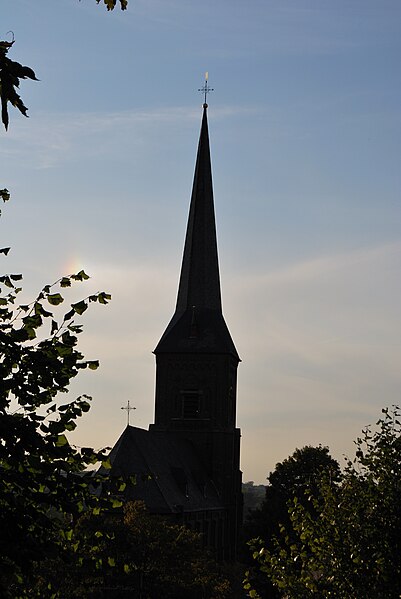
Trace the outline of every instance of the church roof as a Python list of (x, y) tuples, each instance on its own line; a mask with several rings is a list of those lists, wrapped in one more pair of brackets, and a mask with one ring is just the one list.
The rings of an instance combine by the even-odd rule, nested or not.
[(127, 488), (127, 499), (140, 499), (144, 501), (151, 513), (162, 514), (222, 509), (223, 507), (214, 484), (207, 475), (190, 442), (169, 433), (127, 426), (111, 452), (110, 459), (112, 465), (111, 474), (118, 476), (136, 476), (136, 485)]
[(156, 354), (162, 352), (197, 352), (230, 353), (239, 358), (222, 313), (222, 309), (214, 205), (207, 114), (207, 105), (204, 104), (203, 115), (197, 155), (189, 215), (175, 313), (155, 350)]

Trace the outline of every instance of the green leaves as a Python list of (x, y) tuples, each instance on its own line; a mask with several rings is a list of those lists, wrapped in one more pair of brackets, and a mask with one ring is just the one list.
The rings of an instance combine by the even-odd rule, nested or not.
[(4, 202), (9, 201), (10, 197), (10, 192), (5, 188), (1, 189), (0, 190), (0, 197), (3, 201)]
[(90, 278), (84, 271), (83, 269), (76, 274), (71, 275), (70, 278), (77, 281), (82, 281), (87, 280)]
[(71, 304), (72, 308), (76, 314), (82, 315), (85, 312), (88, 307), (87, 303), (84, 301), (80, 301), (80, 302), (73, 304)]
[[(82, 316), (91, 302), (107, 303), (111, 295), (103, 292), (72, 303), (70, 313), (60, 318), (58, 314), (72, 284), (89, 280), (88, 275), (82, 270), (43, 287), (35, 300), (28, 304), (16, 305), (16, 297), (21, 290), (17, 285), (22, 278), (18, 273), (0, 276), (0, 365), (2, 384), (0, 388), (0, 466), (2, 474), (2, 483), (0, 491), (0, 529), (9, 531), (0, 538), (0, 554), (2, 558), (0, 585), (0, 596), (10, 596), (8, 589), (12, 588), (13, 596), (29, 597), (32, 587), (32, 577), (40, 561), (64, 557), (70, 559), (70, 552), (77, 553), (77, 562), (81, 559), (77, 543), (72, 537), (71, 523), (84, 511), (101, 510), (107, 504), (109, 510), (117, 499), (99, 498), (92, 491), (104, 480), (100, 474), (86, 472), (86, 468), (107, 460), (105, 451), (96, 451), (91, 448), (78, 449), (69, 443), (67, 435), (77, 427), (77, 419), (90, 410), (90, 397), (84, 395), (61, 406), (57, 398), (59, 392), (67, 392), (72, 378), (76, 376), (80, 368), (95, 370), (100, 366), (98, 360), (85, 360), (83, 354), (77, 349), (78, 335), (82, 330), (82, 325), (74, 323), (73, 318)], [(52, 574), (36, 580), (47, 585), (34, 596), (48, 597), (57, 595), (57, 585)], [(50, 595), (46, 590), (49, 583), (52, 589)], [(47, 304), (52, 306), (52, 310), (44, 309)], [(61, 527), (65, 535), (58, 534)], [(9, 410), (11, 398), (13, 409)], [(8, 569), (2, 566), (9, 563)]]
[[(14, 45), (14, 39), (12, 42), (0, 41), (0, 96), (2, 111), (2, 121), (7, 131), (9, 123), (8, 106), (8, 102), (15, 107), (25, 116), (27, 116), (27, 109), (16, 90), (20, 84), (20, 79), (25, 79), (27, 78), (38, 81), (34, 72), (30, 67), (24, 66), (17, 62), (10, 60), (7, 56), (8, 51)], [(4, 192), (8, 190), (1, 190)]]
[(55, 444), (56, 446), (57, 447), (62, 447), (68, 444), (68, 441), (65, 435), (63, 434), (59, 435), (58, 436)]
[(60, 281), (60, 287), (62, 288), (71, 287), (71, 281), (69, 277), (62, 277)]
[(49, 304), (57, 306), (57, 305), (61, 304), (64, 300), (60, 293), (56, 293), (52, 294), (48, 294), (46, 298), (49, 303)]
[(382, 411), (383, 416), (374, 427), (366, 427), (356, 442), (356, 454), (354, 459), (347, 461), (341, 481), (335, 481), (327, 471), (321, 473), (318, 483), (319, 495), (311, 495), (311, 501), (304, 502), (301, 495), (289, 502), (289, 521), (262, 553), (257, 539), (250, 543), (260, 569), (274, 585), (286, 595), (295, 599), (309, 597), (312, 593), (323, 599), (364, 597), (378, 599), (398, 598), (401, 593), (401, 507), (399, 499), (401, 486), (401, 431), (400, 408), (393, 406)]
[[(79, 302), (72, 304), (71, 305), (72, 310), (65, 314), (64, 319), (66, 321), (71, 319), (76, 314), (81, 315), (87, 310), (88, 306), (88, 302), (90, 303), (97, 302), (101, 304), (106, 305), (111, 299), (111, 295), (104, 292), (99, 293), (90, 295), (86, 300), (82, 300)], [(82, 270), (81, 273), (85, 274)], [(88, 279), (87, 275), (84, 276)], [(80, 278), (76, 280), (81, 280)], [(73, 276), (70, 278), (74, 278)]]
[(111, 295), (103, 292), (102, 292), (97, 295), (99, 303), (103, 304), (107, 304), (111, 299)]
[[(113, 10), (119, 2), (121, 10), (126, 10), (128, 5), (128, 0), (103, 0), (103, 3), (106, 5), (108, 11)], [(96, 0), (97, 4), (99, 4), (102, 0)]]
[[(90, 595), (98, 590), (102, 592), (112, 584), (114, 593), (130, 596), (137, 596), (139, 580), (146, 597), (212, 597), (226, 599), (233, 596), (229, 591), (229, 586), (220, 569), (207, 556), (200, 543), (200, 535), (160, 518), (148, 514), (142, 502), (126, 503), (116, 514), (109, 513), (105, 516), (96, 508), (86, 511), (79, 519), (73, 533), (71, 554), (77, 553), (61, 564), (60, 576), (63, 592), (68, 596), (86, 597), (88, 590)], [(77, 567), (76, 562), (79, 557), (83, 558), (81, 567)], [(79, 542), (79, 548), (76, 553), (72, 547)]]

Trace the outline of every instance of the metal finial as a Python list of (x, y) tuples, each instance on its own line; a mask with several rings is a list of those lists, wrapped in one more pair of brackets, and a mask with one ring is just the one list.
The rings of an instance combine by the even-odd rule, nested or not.
[(208, 108), (206, 107), (208, 106), (206, 101), (207, 99), (207, 94), (214, 90), (214, 89), (209, 87), (208, 82), (208, 72), (206, 72), (205, 75), (205, 82), (203, 87), (198, 89), (198, 91), (204, 93), (204, 108)]
[(136, 407), (132, 407), (130, 406), (130, 402), (128, 399), (127, 406), (125, 407), (121, 407), (122, 410), (126, 410), (127, 412), (127, 426), (131, 425), (130, 424), (130, 411), (135, 410), (136, 410)]

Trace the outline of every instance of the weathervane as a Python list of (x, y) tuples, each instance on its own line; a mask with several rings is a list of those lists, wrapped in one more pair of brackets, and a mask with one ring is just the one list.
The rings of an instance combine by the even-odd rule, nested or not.
[(203, 87), (198, 89), (198, 91), (204, 93), (204, 107), (207, 107), (207, 101), (206, 103), (207, 98), (207, 94), (214, 90), (214, 89), (209, 87), (208, 82), (208, 72), (206, 72), (205, 75), (205, 83)]
[(125, 407), (121, 407), (122, 410), (126, 410), (127, 412), (127, 426), (131, 425), (130, 424), (130, 411), (135, 410), (136, 410), (136, 407), (132, 407), (130, 406), (130, 402), (128, 399), (127, 406)]

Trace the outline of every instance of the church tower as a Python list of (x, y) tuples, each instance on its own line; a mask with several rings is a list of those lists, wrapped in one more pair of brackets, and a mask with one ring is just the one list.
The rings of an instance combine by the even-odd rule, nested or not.
[(128, 484), (124, 491), (125, 500), (143, 500), (151, 514), (157, 514), (202, 533), (203, 543), (214, 550), (218, 559), (233, 560), (236, 556), (239, 530), (242, 519), (241, 471), (239, 466), (240, 446), (240, 431), (236, 426), (236, 403), (237, 369), (240, 360), (224, 319), (222, 310), (207, 117), (207, 106), (205, 102), (204, 107), (184, 251), (176, 307), (174, 314), (155, 350), (156, 366), (155, 420), (148, 430), (128, 425), (110, 453), (111, 476), (135, 477), (136, 485)]
[(203, 114), (180, 278), (175, 312), (154, 352), (156, 358), (155, 420), (149, 432), (166, 434), (190, 442), (204, 469), (214, 486), (225, 513), (224, 534), (226, 538), (225, 547), (229, 547), (227, 558), (232, 559), (235, 555), (239, 528), (242, 517), (241, 475), (239, 463), (240, 449), (240, 431), (236, 426), (236, 394), (239, 357), (224, 319), (222, 309), (209, 142), (207, 115), (207, 103), (203, 107)]

